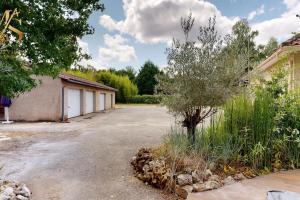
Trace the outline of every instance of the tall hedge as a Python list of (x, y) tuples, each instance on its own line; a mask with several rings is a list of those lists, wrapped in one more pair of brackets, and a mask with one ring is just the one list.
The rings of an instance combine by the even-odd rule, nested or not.
[(83, 71), (76, 69), (71, 70), (67, 71), (67, 73), (87, 79), (92, 81), (96, 81), (100, 83), (102, 83), (108, 86), (118, 89), (116, 93), (116, 102), (124, 103), (128, 103), (129, 99), (134, 96), (138, 94), (138, 89), (136, 85), (129, 80), (128, 76), (126, 76), (118, 75), (113, 72), (101, 70), (102, 71), (90, 70)]
[(137, 86), (130, 81), (128, 77), (129, 76), (123, 76), (117, 75), (111, 72), (107, 71), (99, 71), (96, 75), (95, 77), (97, 82), (103, 83), (104, 84), (115, 88), (119, 90), (118, 91), (116, 94), (116, 101), (122, 103), (127, 103), (130, 98), (138, 94), (138, 90)]

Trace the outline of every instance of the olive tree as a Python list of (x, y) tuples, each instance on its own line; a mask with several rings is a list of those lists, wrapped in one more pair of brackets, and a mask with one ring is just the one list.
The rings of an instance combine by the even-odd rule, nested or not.
[(216, 18), (210, 18), (207, 26), (201, 26), (196, 41), (190, 40), (189, 36), (194, 24), (194, 20), (190, 14), (189, 18), (181, 19), (181, 26), (186, 39), (182, 42), (177, 39), (173, 39), (173, 43), (171, 47), (167, 49), (168, 59), (168, 65), (165, 69), (165, 73), (157, 76), (158, 84), (156, 88), (157, 92), (162, 98), (162, 102), (169, 110), (173, 114), (181, 119), (182, 126), (187, 128), (187, 133), (191, 144), (195, 144), (195, 133), (197, 125), (216, 112), (216, 108), (224, 103), (230, 97), (238, 91), (240, 75), (243, 70), (241, 66), (246, 66), (246, 59), (241, 55), (234, 55), (234, 51), (229, 50), (224, 51), (224, 47), (227, 44), (226, 37), (221, 37), (216, 30)]

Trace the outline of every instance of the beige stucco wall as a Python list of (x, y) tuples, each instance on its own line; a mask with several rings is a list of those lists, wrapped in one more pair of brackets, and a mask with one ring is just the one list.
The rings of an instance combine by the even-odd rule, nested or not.
[[(289, 90), (290, 89), (300, 88), (300, 52), (298, 52), (289, 55), (286, 62), (285, 63), (286, 69), (288, 73)], [(261, 76), (267, 80), (270, 80), (274, 71), (278, 67), (277, 63), (275, 63), (262, 72), (258, 72), (259, 74), (257, 75)]]
[(100, 99), (100, 95), (101, 93), (105, 93), (106, 94), (105, 97), (105, 109), (107, 110), (116, 108), (115, 107), (115, 92), (113, 92), (106, 90), (98, 90), (98, 91), (96, 94), (97, 101), (96, 99), (97, 105), (97, 111), (101, 110), (100, 109), (100, 103), (99, 105)]
[(113, 105), (111, 108), (111, 93), (115, 98), (115, 92), (91, 87), (67, 82), (60, 79), (53, 79), (50, 77), (38, 77), (37, 79), (43, 81), (40, 85), (29, 92), (27, 92), (14, 99), (11, 107), (10, 108), (10, 119), (17, 121), (61, 121), (63, 115), (64, 120), (68, 120), (68, 88), (81, 90), (81, 115), (86, 115), (86, 92), (90, 91), (94, 92), (94, 112), (98, 112), (100, 109), (99, 100), (100, 96), (100, 92), (106, 94), (106, 102), (105, 109), (107, 110), (115, 107), (115, 101), (113, 98)]
[[(100, 93), (105, 93), (106, 95), (106, 100), (105, 109), (107, 110), (111, 109), (109, 102), (111, 100), (109, 96), (110, 96), (112, 93), (114, 98), (115, 97), (115, 92), (100, 89), (82, 85), (71, 83), (64, 81), (63, 80), (64, 90), (64, 120), (67, 120), (68, 118), (68, 88), (81, 90), (81, 115), (85, 115), (86, 113), (86, 91), (89, 91), (94, 92), (94, 112), (99, 112), (100, 108), (99, 100), (100, 96)], [(112, 109), (113, 108), (115, 107), (115, 102), (113, 105)], [(114, 103), (114, 99), (113, 100)]]
[(38, 77), (37, 79), (43, 82), (37, 87), (33, 89), (29, 92), (27, 92), (14, 99), (13, 99), (11, 107), (9, 108), (10, 112), (10, 119), (17, 121), (60, 121), (61, 117), (62, 103), (61, 105), (62, 93), (61, 89), (62, 85), (61, 79), (56, 79), (54, 80), (50, 77)]
[(294, 70), (293, 75), (294, 73), (293, 77), (294, 83), (295, 88), (300, 88), (300, 53), (296, 54), (294, 56), (294, 68), (293, 72)]

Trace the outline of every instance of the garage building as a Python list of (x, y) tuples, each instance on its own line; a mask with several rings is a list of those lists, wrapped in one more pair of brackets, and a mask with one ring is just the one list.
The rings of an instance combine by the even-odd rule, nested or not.
[(71, 118), (84, 115), (95, 112), (99, 112), (115, 108), (115, 95), (116, 89), (108, 86), (71, 75), (63, 73), (58, 78), (54, 79), (50, 77), (42, 77), (36, 78), (42, 82), (38, 87), (29, 92), (24, 93), (17, 98), (13, 99), (11, 107), (9, 108), (11, 120), (20, 121), (65, 121)]

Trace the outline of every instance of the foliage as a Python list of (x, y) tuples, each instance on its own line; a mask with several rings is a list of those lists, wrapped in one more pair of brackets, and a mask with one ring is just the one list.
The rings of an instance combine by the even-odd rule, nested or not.
[(105, 84), (106, 85), (118, 89), (116, 93), (116, 102), (125, 103), (129, 101), (131, 97), (137, 95), (138, 91), (137, 86), (130, 81), (128, 77), (129, 76), (121, 76), (109, 71), (101, 70), (98, 71), (94, 69), (88, 69), (90, 70), (84, 69), (84, 72), (80, 69), (75, 69), (71, 70), (68, 70), (67, 73), (83, 78), (89, 80), (94, 81)]
[(159, 104), (160, 102), (160, 98), (158, 96), (154, 95), (135, 95), (137, 96), (133, 96), (129, 98), (128, 103), (145, 104)]
[(100, 82), (104, 84), (112, 87), (118, 89), (117, 93), (116, 94), (116, 100), (117, 102), (126, 103), (129, 101), (130, 97), (134, 96), (138, 94), (138, 90), (137, 86), (130, 81), (128, 77), (129, 76), (120, 76), (111, 72), (107, 71), (99, 71), (96, 75), (95, 77), (97, 82)]
[[(300, 90), (287, 92), (286, 87), (286, 76), (283, 76), (284, 70), (280, 69), (273, 74), (272, 80), (266, 82), (261, 86), (254, 88), (254, 97), (246, 93), (235, 97), (226, 102), (222, 111), (218, 114), (213, 116), (208, 123), (207, 127), (203, 126), (197, 130), (196, 139), (193, 151), (208, 162), (212, 161), (217, 162), (222, 166), (227, 166), (238, 167), (242, 166), (251, 167), (261, 173), (264, 173), (274, 168), (279, 169), (283, 168), (288, 169), (300, 168)], [(180, 133), (176, 132), (168, 137), (165, 142), (168, 146), (170, 154), (176, 149), (180, 149), (182, 154), (190, 154), (191, 150), (189, 145), (187, 136), (182, 132)]]
[(118, 75), (124, 76), (128, 76), (128, 78), (129, 78), (131, 82), (135, 83), (136, 76), (136, 72), (134, 68), (130, 66), (126, 66), (128, 67), (125, 67), (125, 69), (115, 70), (115, 73)]
[(136, 78), (136, 83), (138, 87), (139, 91), (139, 94), (143, 95), (144, 94), (148, 94), (153, 95), (154, 93), (155, 86), (157, 83), (155, 76), (160, 73), (159, 68), (154, 64), (150, 61), (147, 61), (142, 67), (139, 72)]
[[(82, 53), (77, 41), (77, 39), (85, 35), (93, 33), (93, 28), (88, 25), (88, 19), (92, 12), (98, 10), (104, 10), (104, 5), (97, 0), (80, 1), (60, 0), (46, 1), (42, 0), (30, 1), (27, 0), (23, 1), (1, 1), (0, 6), (1, 13), (8, 9), (11, 10), (17, 9), (21, 14), (17, 17), (23, 21), (20, 25), (15, 19), (11, 25), (25, 33), (22, 42), (9, 43), (6, 50), (10, 52), (9, 54), (1, 52), (0, 57), (1, 64), (0, 83), (0, 93), (11, 98), (34, 87), (38, 83), (32, 78), (36, 75), (49, 75), (55, 77), (63, 69), (67, 69), (75, 62), (84, 57), (87, 58), (88, 56)], [(15, 38), (14, 34), (8, 31), (8, 38)]]
[(279, 45), (277, 41), (274, 37), (271, 37), (267, 44), (265, 46), (263, 45), (259, 45), (258, 48), (260, 52), (260, 60), (265, 59), (274, 53), (274, 52), (278, 47)]
[(221, 105), (240, 89), (239, 84), (240, 74), (245, 71), (247, 61), (242, 54), (236, 54), (238, 51), (223, 51), (223, 47), (225, 42), (218, 34), (215, 28), (216, 18), (209, 19), (208, 26), (199, 27), (198, 41), (189, 41), (189, 34), (194, 24), (194, 20), (191, 15), (186, 19), (182, 19), (181, 24), (186, 39), (184, 42), (174, 39), (171, 48), (167, 49), (168, 57), (168, 65), (165, 70), (165, 74), (157, 76), (158, 81), (157, 90), (162, 98), (162, 103), (167, 106), (170, 112), (182, 119), (183, 126), (187, 128), (189, 138), (193, 144), (195, 141), (195, 129), (198, 123), (202, 122), (214, 112), (214, 108)]
[(96, 76), (95, 76), (97, 72), (98, 71), (90, 70), (85, 70), (83, 71), (79, 69), (71, 69), (73, 70), (64, 71), (67, 73), (72, 75), (77, 76), (81, 78), (86, 79), (92, 81), (96, 81)]
[(247, 66), (246, 70), (252, 70), (254, 64), (255, 65), (259, 60), (260, 62), (259, 56), (259, 52), (257, 48), (255, 43), (255, 39), (258, 35), (258, 31), (252, 31), (247, 20), (243, 19), (235, 23), (232, 29), (232, 35), (227, 36), (226, 40), (227, 39), (229, 44), (225, 49), (225, 50), (229, 50), (234, 52), (234, 54), (239, 54), (246, 55), (247, 62)]

